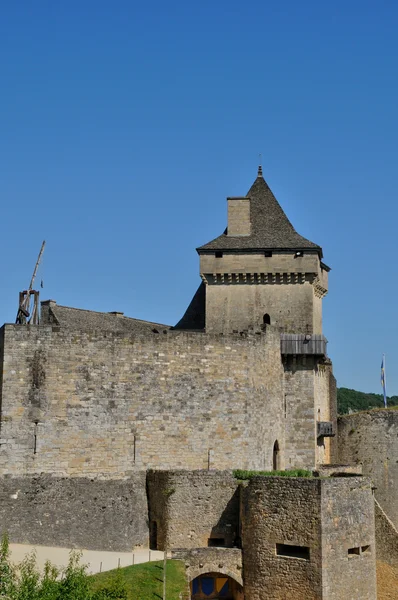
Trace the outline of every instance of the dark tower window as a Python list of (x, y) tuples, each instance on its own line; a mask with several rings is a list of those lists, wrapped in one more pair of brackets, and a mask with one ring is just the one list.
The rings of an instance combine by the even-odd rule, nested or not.
[(156, 550), (158, 549), (158, 533), (157, 522), (153, 520), (149, 522), (150, 547), (151, 549)]
[(279, 470), (280, 466), (279, 462), (279, 446), (278, 441), (275, 441), (273, 449), (273, 470)]
[(215, 257), (218, 258), (222, 258), (223, 256), (223, 252), (220, 251), (216, 251), (215, 253)]
[(271, 319), (269, 314), (267, 312), (265, 315), (264, 313), (263, 320), (263, 324), (266, 325), (270, 325), (271, 323)]

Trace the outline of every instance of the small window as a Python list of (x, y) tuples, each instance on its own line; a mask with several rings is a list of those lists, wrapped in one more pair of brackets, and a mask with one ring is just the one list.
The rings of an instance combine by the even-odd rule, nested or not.
[(348, 556), (350, 557), (355, 556), (359, 556), (360, 554), (360, 549), (359, 547), (355, 547), (353, 548), (349, 548), (348, 551)]
[(272, 251), (264, 251), (264, 256), (267, 257), (272, 257)]
[(276, 544), (276, 555), (289, 558), (296, 558), (300, 559), (309, 560), (310, 558), (310, 551), (309, 547), (298, 546), (294, 545), (286, 544)]
[(157, 550), (158, 548), (158, 533), (157, 522), (153, 520), (151, 520), (149, 526), (150, 546), (151, 550)]
[(361, 547), (361, 553), (364, 554), (369, 554), (371, 552), (370, 545), (366, 545)]
[(220, 251), (216, 251), (215, 253), (215, 257), (218, 258), (222, 258), (223, 256), (223, 252)]
[(304, 255), (303, 251), (299, 251), (295, 252), (294, 257), (296, 258), (301, 257), (305, 256)]
[(223, 538), (209, 538), (208, 541), (208, 546), (211, 547), (225, 547), (225, 539)]
[(279, 470), (280, 466), (279, 455), (279, 444), (277, 440), (276, 440), (273, 447), (273, 470), (275, 471)]
[(270, 325), (271, 323), (271, 319), (269, 314), (267, 313), (263, 315), (263, 325)]

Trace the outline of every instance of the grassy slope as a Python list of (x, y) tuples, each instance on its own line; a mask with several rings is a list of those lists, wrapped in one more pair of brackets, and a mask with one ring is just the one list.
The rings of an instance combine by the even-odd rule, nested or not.
[[(163, 591), (163, 561), (159, 562), (154, 562), (146, 563), (119, 569), (128, 587), (129, 595), (129, 600), (155, 600), (162, 597)], [(167, 560), (166, 582), (167, 600), (179, 600), (181, 592), (184, 599), (187, 591), (187, 585), (185, 577), (185, 571), (183, 563), (180, 561)], [(94, 590), (100, 588), (114, 577), (116, 571), (111, 571), (98, 574), (90, 577)]]

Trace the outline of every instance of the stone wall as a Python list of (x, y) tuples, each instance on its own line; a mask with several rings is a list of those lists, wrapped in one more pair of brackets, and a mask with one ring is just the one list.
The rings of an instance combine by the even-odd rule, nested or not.
[(82, 548), (97, 550), (129, 551), (138, 546), (148, 547), (149, 540), (147, 519), (148, 513), (144, 472), (134, 474), (126, 480), (101, 481), (84, 478), (58, 478), (45, 475), (33, 477), (16, 477), (4, 476), (0, 478), (0, 533), (8, 532), (11, 542), (37, 545)]
[(317, 421), (332, 421), (335, 431), (337, 431), (337, 405), (336, 384), (330, 361), (323, 361), (311, 356), (286, 356), (284, 362), (284, 409), (283, 413), (285, 426), (285, 458), (283, 468), (307, 468), (312, 469), (317, 464), (329, 463), (337, 459), (336, 441), (332, 438), (317, 438)]
[(271, 600), (320, 600), (376, 600), (375, 546), (373, 504), (370, 482), (361, 477), (316, 479), (255, 477), (244, 491), (244, 500), (242, 529), (245, 596), (248, 600), (262, 600), (265, 596)]
[(337, 397), (336, 382), (330, 361), (324, 361), (317, 364), (314, 375), (315, 417), (317, 421), (329, 421), (333, 423), (333, 429), (336, 437), (325, 437), (317, 438), (316, 459), (316, 464), (328, 464), (337, 462)]
[(206, 331), (211, 332), (230, 332), (234, 330), (240, 331), (253, 327), (260, 327), (265, 313), (271, 316), (271, 324), (276, 325), (288, 333), (322, 333), (322, 299), (315, 295), (315, 289), (322, 288), (322, 295), (328, 291), (328, 273), (321, 268), (318, 256), (314, 253), (295, 258), (293, 253), (274, 252), (271, 257), (267, 257), (261, 252), (241, 254), (223, 252), (222, 257), (216, 257), (214, 253), (203, 253), (200, 257), (200, 271), (209, 283), (206, 292)]
[(284, 383), (285, 457), (284, 467), (288, 469), (293, 468), (313, 468), (316, 462), (315, 405), (314, 374), (315, 363), (314, 358), (310, 357), (288, 357), (285, 362)]
[(370, 482), (367, 478), (357, 477), (332, 477), (321, 481), (321, 518), (322, 526), (321, 530), (322, 550), (322, 581), (323, 599), (328, 600), (375, 600), (377, 596), (375, 563), (376, 553), (374, 522), (374, 500), (372, 495)]
[(344, 415), (338, 419), (339, 462), (344, 463), (363, 464), (363, 473), (371, 478), (376, 488), (375, 496), (388, 516), (398, 528), (398, 411), (381, 409)]
[(383, 510), (379, 503), (375, 499), (375, 524), (376, 546), (377, 559), (396, 567), (398, 567), (398, 530)]
[(149, 517), (152, 536), (151, 547), (161, 550), (177, 548), (201, 548), (213, 545), (231, 547), (239, 543), (239, 494), (238, 483), (231, 473), (226, 471), (150, 471), (148, 477)]
[(264, 314), (270, 314), (271, 324), (288, 333), (322, 333), (322, 329), (313, 332), (313, 287), (309, 282), (293, 284), (266, 284), (249, 283), (245, 284), (209, 284), (206, 289), (206, 331), (211, 332), (228, 332), (245, 330), (262, 326)]
[(3, 367), (0, 473), (15, 474), (51, 473), (56, 475), (113, 478), (129, 476), (134, 470), (150, 468), (220, 469), (227, 468), (271, 469), (274, 440), (283, 440), (281, 416), (282, 406), (282, 374), (279, 334), (271, 329), (264, 334), (248, 336), (235, 335), (227, 336), (173, 331), (140, 335), (98, 331), (80, 332), (57, 327), (5, 325), (2, 330), (5, 340)]
[[(322, 598), (321, 555), (321, 542), (320, 529), (321, 525), (319, 480), (285, 478), (255, 477), (245, 489), (242, 524), (243, 564), (245, 597), (249, 600), (278, 599), (291, 600), (318, 600)], [(310, 548), (310, 560), (277, 556), (276, 551), (276, 544), (288, 544)]]

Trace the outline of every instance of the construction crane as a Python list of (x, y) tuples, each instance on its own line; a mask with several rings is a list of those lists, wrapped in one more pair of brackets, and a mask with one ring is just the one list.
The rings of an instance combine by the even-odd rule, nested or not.
[[(19, 293), (19, 306), (15, 324), (32, 324), (36, 325), (39, 324), (39, 292), (33, 289), (34, 283), (38, 269), (44, 250), (46, 242), (43, 241), (36, 263), (30, 283), (29, 288)], [(33, 297), (33, 306), (31, 301)]]

